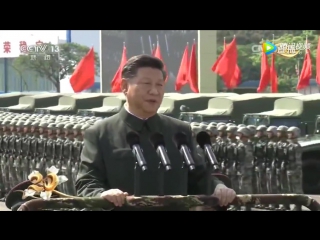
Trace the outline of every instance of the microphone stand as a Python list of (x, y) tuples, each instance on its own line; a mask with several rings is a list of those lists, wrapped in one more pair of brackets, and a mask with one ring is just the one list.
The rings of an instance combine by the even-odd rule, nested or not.
[(165, 170), (164, 165), (163, 165), (161, 160), (159, 161), (158, 174), (158, 186), (159, 196), (164, 196), (164, 180)]
[(140, 183), (141, 177), (141, 172), (142, 172), (141, 168), (138, 163), (138, 162), (135, 163), (134, 174), (134, 196), (138, 196), (137, 197), (141, 195), (141, 181)]
[(215, 158), (215, 156), (211, 148), (211, 146), (205, 146), (204, 151), (205, 155), (206, 169), (206, 193), (207, 195), (211, 195), (212, 193), (212, 173), (215, 173), (220, 172), (219, 165), (218, 167), (217, 161)]
[[(185, 162), (184, 160), (182, 165), (181, 172), (181, 185), (180, 183), (181, 189), (181, 195), (183, 196), (187, 196), (188, 194), (188, 175), (189, 169), (186, 163)], [(182, 151), (182, 150), (183, 149), (179, 150)]]

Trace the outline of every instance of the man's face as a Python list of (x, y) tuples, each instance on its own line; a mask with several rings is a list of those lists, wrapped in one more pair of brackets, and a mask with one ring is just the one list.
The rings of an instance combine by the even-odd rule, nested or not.
[(137, 76), (129, 80), (122, 80), (122, 90), (126, 96), (129, 104), (134, 107), (138, 110), (144, 113), (151, 114), (155, 114), (159, 108), (161, 104), (164, 94), (164, 88), (165, 84), (162, 71), (152, 68), (147, 67), (145, 68), (140, 68), (137, 73)]

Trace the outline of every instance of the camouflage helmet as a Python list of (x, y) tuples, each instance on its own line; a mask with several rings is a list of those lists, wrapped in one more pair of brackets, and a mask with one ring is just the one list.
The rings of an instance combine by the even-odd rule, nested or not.
[(56, 127), (60, 129), (63, 129), (65, 125), (65, 123), (61, 122), (57, 124)]
[(35, 121), (31, 123), (31, 126), (35, 127), (39, 127), (40, 121)]
[(56, 128), (56, 123), (49, 123), (47, 127), (47, 128), (51, 129)]
[(209, 132), (209, 135), (212, 136), (218, 136), (219, 134), (218, 130), (217, 129), (214, 125), (208, 125), (206, 129), (207, 132)]
[(69, 123), (67, 123), (64, 127), (64, 129), (71, 130), (73, 129), (74, 125), (75, 124)]
[(217, 124), (216, 122), (215, 122), (210, 122), (208, 126), (215, 126), (216, 128)]
[(9, 125), (11, 121), (7, 119), (5, 119), (4, 121), (3, 119), (2, 125)]
[(219, 123), (217, 126), (217, 130), (220, 131), (226, 131), (227, 127), (225, 124), (221, 124), (219, 125)]
[(240, 133), (244, 135), (242, 136), (249, 137), (253, 134), (252, 133), (247, 127), (241, 127), (237, 129), (237, 133)]
[(81, 130), (82, 126), (81, 124), (77, 124), (73, 126), (73, 129), (76, 130)]
[(220, 127), (218, 126), (225, 125), (227, 124), (223, 122), (219, 122), (217, 125), (218, 129)]
[(245, 127), (247, 126), (244, 124), (240, 124), (237, 126), (238, 128)]
[(277, 130), (279, 132), (287, 132), (288, 128), (287, 126), (282, 125), (278, 127)]
[(270, 132), (274, 135), (276, 135), (277, 131), (277, 127), (275, 126), (269, 126), (266, 131), (266, 132)]
[(43, 121), (39, 123), (39, 127), (43, 128), (47, 128), (49, 124), (50, 123), (46, 122)]
[(198, 125), (193, 125), (192, 127), (191, 125), (191, 130), (194, 136), (196, 136), (200, 131), (201, 133), (202, 129), (199, 125), (197, 126)]
[(24, 123), (24, 126), (31, 126), (32, 125), (32, 121), (28, 120)]
[(15, 126), (18, 121), (16, 120), (11, 120), (9, 124), (11, 126)]
[(256, 131), (260, 131), (265, 132), (267, 129), (268, 128), (264, 125), (259, 125), (256, 129)]
[(83, 131), (89, 128), (90, 127), (92, 126), (89, 124), (84, 124), (83, 126), (82, 124), (81, 130)]
[(199, 127), (204, 131), (205, 131), (208, 125), (209, 124), (203, 122), (199, 124)]
[(293, 137), (296, 138), (300, 137), (301, 131), (298, 127), (292, 126), (293, 127), (289, 127), (287, 130), (287, 133), (291, 133), (295, 136)]
[(248, 129), (250, 130), (252, 135), (255, 135), (256, 133), (256, 126), (252, 125), (248, 125), (247, 128)]
[(238, 127), (236, 126), (230, 125), (232, 126), (228, 126), (226, 130), (226, 131), (230, 133), (235, 134), (237, 133)]
[(17, 122), (16, 125), (16, 126), (21, 127), (23, 127), (25, 123), (25, 121), (21, 121), (21, 120)]

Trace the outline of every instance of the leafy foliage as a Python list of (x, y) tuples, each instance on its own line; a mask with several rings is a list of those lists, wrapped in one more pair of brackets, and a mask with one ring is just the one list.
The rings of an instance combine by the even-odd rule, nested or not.
[[(40, 77), (44, 78), (53, 83), (59, 93), (60, 87), (59, 81), (67, 76), (72, 74), (76, 65), (78, 64), (83, 57), (87, 54), (90, 49), (89, 47), (74, 43), (65, 43), (63, 44), (59, 44), (59, 54), (54, 54), (50, 55), (50, 59), (44, 56), (38, 56), (34, 57), (29, 55), (22, 55), (15, 59), (13, 63), (13, 67), (20, 73), (23, 74), (24, 71), (33, 71)], [(96, 75), (99, 75), (99, 58), (97, 53), (95, 53)]]

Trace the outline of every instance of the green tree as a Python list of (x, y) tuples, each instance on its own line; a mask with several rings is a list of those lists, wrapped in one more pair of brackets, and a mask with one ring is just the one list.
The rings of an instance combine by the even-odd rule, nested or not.
[[(301, 51), (296, 57), (291, 58), (287, 58), (279, 56), (276, 57), (276, 66), (278, 77), (278, 88), (279, 92), (295, 92), (296, 85), (298, 80), (298, 77), (296, 71), (296, 66), (299, 66), (299, 70), (301, 71), (303, 60), (305, 55), (305, 51)], [(280, 37), (273, 39), (266, 39), (267, 41), (271, 41), (275, 43), (305, 43), (307, 36), (308, 40), (312, 47), (310, 48), (313, 66), (313, 76), (317, 75), (316, 74), (315, 63), (316, 53), (316, 49), (318, 38), (314, 31), (310, 30), (304, 30), (298, 35), (289, 34), (285, 34)], [(259, 75), (258, 80), (260, 77), (261, 54), (250, 54), (249, 57), (253, 67), (258, 70)], [(239, 59), (245, 56), (239, 51), (239, 55)], [(271, 59), (269, 57), (269, 62)]]
[[(50, 59), (46, 58), (43, 56), (38, 56), (34, 57), (29, 55), (22, 55), (15, 59), (13, 63), (14, 68), (18, 70), (20, 73), (26, 71), (33, 71), (40, 77), (46, 79), (52, 83), (56, 88), (58, 93), (60, 90), (60, 85), (59, 81), (67, 76), (72, 74), (75, 67), (80, 61), (88, 52), (91, 48), (75, 43), (66, 43), (62, 44), (59, 44), (59, 54), (54, 54), (50, 55)], [(95, 55), (96, 75), (99, 75), (99, 67), (100, 63), (98, 54), (96, 52)], [(48, 44), (49, 46), (52, 44)]]

